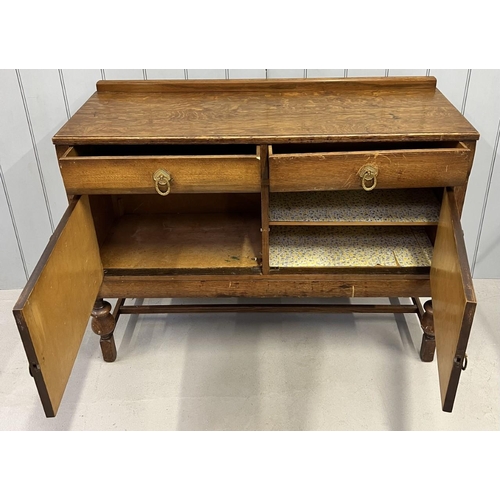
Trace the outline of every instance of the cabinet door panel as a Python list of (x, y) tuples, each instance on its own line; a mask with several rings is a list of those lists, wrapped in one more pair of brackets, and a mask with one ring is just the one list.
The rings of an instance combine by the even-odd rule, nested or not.
[(452, 412), (452, 410), (476, 305), (474, 290), (466, 253), (464, 240), (454, 193), (451, 189), (447, 189), (444, 193), (439, 223), (436, 238), (430, 276), (434, 315), (434, 325), (436, 340), (436, 349), (443, 411)]
[(102, 282), (103, 274), (98, 245), (88, 199), (84, 196), (73, 200), (67, 209), (14, 308), (14, 314), (27, 355), (31, 374), (33, 375), (45, 412), (48, 417), (56, 414), (81, 343), (92, 308)]

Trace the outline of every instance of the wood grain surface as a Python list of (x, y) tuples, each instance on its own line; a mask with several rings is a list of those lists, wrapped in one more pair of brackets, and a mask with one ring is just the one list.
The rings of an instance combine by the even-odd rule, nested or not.
[(358, 90), (369, 87), (389, 88), (387, 87), (431, 89), (436, 87), (436, 77), (411, 77), (389, 78), (348, 78), (306, 78), (239, 79), (225, 80), (218, 79), (180, 80), (102, 80), (97, 82), (96, 87), (98, 92), (119, 92), (136, 93), (151, 92), (155, 93), (162, 92), (198, 92), (202, 89), (209, 92), (225, 90), (223, 91), (239, 92), (244, 87), (246, 91), (269, 92), (291, 91), (305, 89), (316, 91), (341, 89), (346, 90)]
[(367, 141), (477, 139), (479, 134), (435, 87), (435, 79), (374, 78), (315, 82), (307, 79), (294, 81), (231, 81), (227, 83), (215, 82), (162, 82), (157, 85), (150, 83), (103, 82), (96, 93), (81, 107), (53, 138), (54, 144), (198, 143), (211, 142), (260, 144), (277, 142)]
[(50, 242), (14, 308), (14, 315), (19, 328), (30, 366), (47, 416), (55, 416), (59, 406), (83, 337), (103, 276), (97, 241), (87, 196), (71, 203), (52, 237)]
[(434, 186), (463, 185), (467, 182), (470, 166), (469, 149), (461, 142), (456, 148), (412, 149), (410, 143), (407, 150), (388, 150), (355, 152), (323, 152), (300, 154), (269, 154), (270, 190), (275, 192), (296, 191), (331, 190), (362, 189), (362, 180), (359, 174), (360, 169), (366, 165), (375, 166), (378, 170), (376, 189), (434, 187)]
[(166, 170), (171, 176), (171, 193), (234, 192), (260, 192), (260, 162), (256, 153), (252, 156), (235, 155), (221, 156), (110, 156), (76, 156), (72, 154), (75, 149), (69, 148), (68, 153), (59, 160), (63, 180), (68, 194), (97, 194), (156, 193), (153, 175), (158, 169)]
[(261, 227), (262, 249), (261, 253), (262, 263), (262, 274), (269, 274), (269, 202), (270, 204), (269, 195), (269, 171), (268, 152), (269, 148), (265, 145), (260, 145), (261, 173)]
[(105, 276), (99, 293), (100, 297), (175, 298), (190, 297), (194, 298), (205, 297), (372, 297), (391, 297), (430, 296), (430, 288), (429, 275), (416, 276), (412, 275), (389, 275), (351, 274), (330, 276), (323, 274), (311, 274), (306, 276), (288, 275), (261, 275), (223, 276)]
[(119, 219), (113, 228), (101, 249), (102, 264), (106, 272), (121, 270), (136, 274), (158, 273), (170, 271), (178, 271), (195, 272), (201, 269), (205, 270), (242, 272), (253, 270), (258, 271), (258, 258), (260, 254), (260, 221), (258, 217), (233, 214), (179, 214), (135, 215), (129, 214)]
[(336, 314), (363, 313), (391, 313), (395, 314), (410, 313), (416, 313), (419, 309), (414, 305), (389, 305), (367, 304), (282, 304), (278, 303), (274, 304), (244, 304), (240, 303), (235, 305), (227, 304), (209, 304), (193, 305), (189, 304), (147, 305), (128, 305), (120, 307), (120, 314), (162, 314), (177, 313), (185, 314), (198, 313), (237, 313), (241, 312), (274, 313), (332, 313)]
[(430, 276), (438, 368), (443, 410), (448, 412), (452, 411), (461, 371), (461, 367), (465, 354), (476, 305), (476, 301), (461, 227), (455, 197), (452, 190), (447, 190), (444, 195), (439, 223), (438, 227)]

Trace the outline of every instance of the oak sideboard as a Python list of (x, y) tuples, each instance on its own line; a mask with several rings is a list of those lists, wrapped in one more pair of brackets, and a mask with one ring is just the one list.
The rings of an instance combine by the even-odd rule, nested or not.
[[(93, 331), (99, 335), (104, 361), (113, 362), (117, 355), (113, 333), (120, 314), (218, 312), (416, 313), (423, 328), (421, 361), (432, 361), (436, 352), (443, 411), (452, 411), (460, 375), (467, 365), (466, 349), (476, 304), (460, 220), (478, 133), (440, 92), (433, 77), (384, 78), (161, 81), (98, 81), (97, 90), (53, 138), (69, 204), (13, 311), (46, 416), (56, 416), (90, 316)], [(125, 302), (131, 298), (208, 298), (303, 298), (407, 297), (407, 304), (362, 304), (330, 302), (294, 304), (279, 303), (229, 304), (223, 300), (207, 304), (136, 305)], [(118, 299), (113, 309), (107, 299)], [(432, 298), (422, 305), (421, 297)]]

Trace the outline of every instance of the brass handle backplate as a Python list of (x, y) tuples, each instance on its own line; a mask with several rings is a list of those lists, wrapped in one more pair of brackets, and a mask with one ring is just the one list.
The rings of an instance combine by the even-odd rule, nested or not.
[(166, 196), (170, 193), (171, 187), (170, 182), (171, 184), (172, 179), (171, 175), (166, 171), (162, 169), (158, 169), (153, 175), (153, 179), (155, 183), (155, 188), (158, 194), (162, 196)]
[[(361, 178), (361, 185), (365, 191), (371, 191), (376, 187), (377, 183), (378, 167), (371, 165), (366, 165), (359, 170), (358, 174)], [(366, 184), (371, 182), (371, 186)]]

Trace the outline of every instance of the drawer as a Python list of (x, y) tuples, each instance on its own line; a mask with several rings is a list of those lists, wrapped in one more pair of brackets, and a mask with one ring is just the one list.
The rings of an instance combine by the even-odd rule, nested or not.
[(161, 145), (136, 146), (81, 146), (69, 147), (59, 160), (63, 180), (68, 194), (115, 194), (156, 193), (155, 172), (164, 171), (171, 179), (167, 182), (160, 182), (159, 189), (165, 192), (170, 184), (170, 193), (237, 192), (260, 192), (260, 146), (246, 145), (194, 145), (189, 146)]
[(269, 168), (270, 190), (276, 192), (295, 191), (363, 189), (363, 182), (367, 190), (375, 189), (421, 187), (458, 186), (467, 182), (471, 164), (471, 151), (462, 142), (429, 142), (427, 143), (384, 143), (356, 145), (348, 144), (322, 144), (300, 145), (288, 144), (269, 146)]

